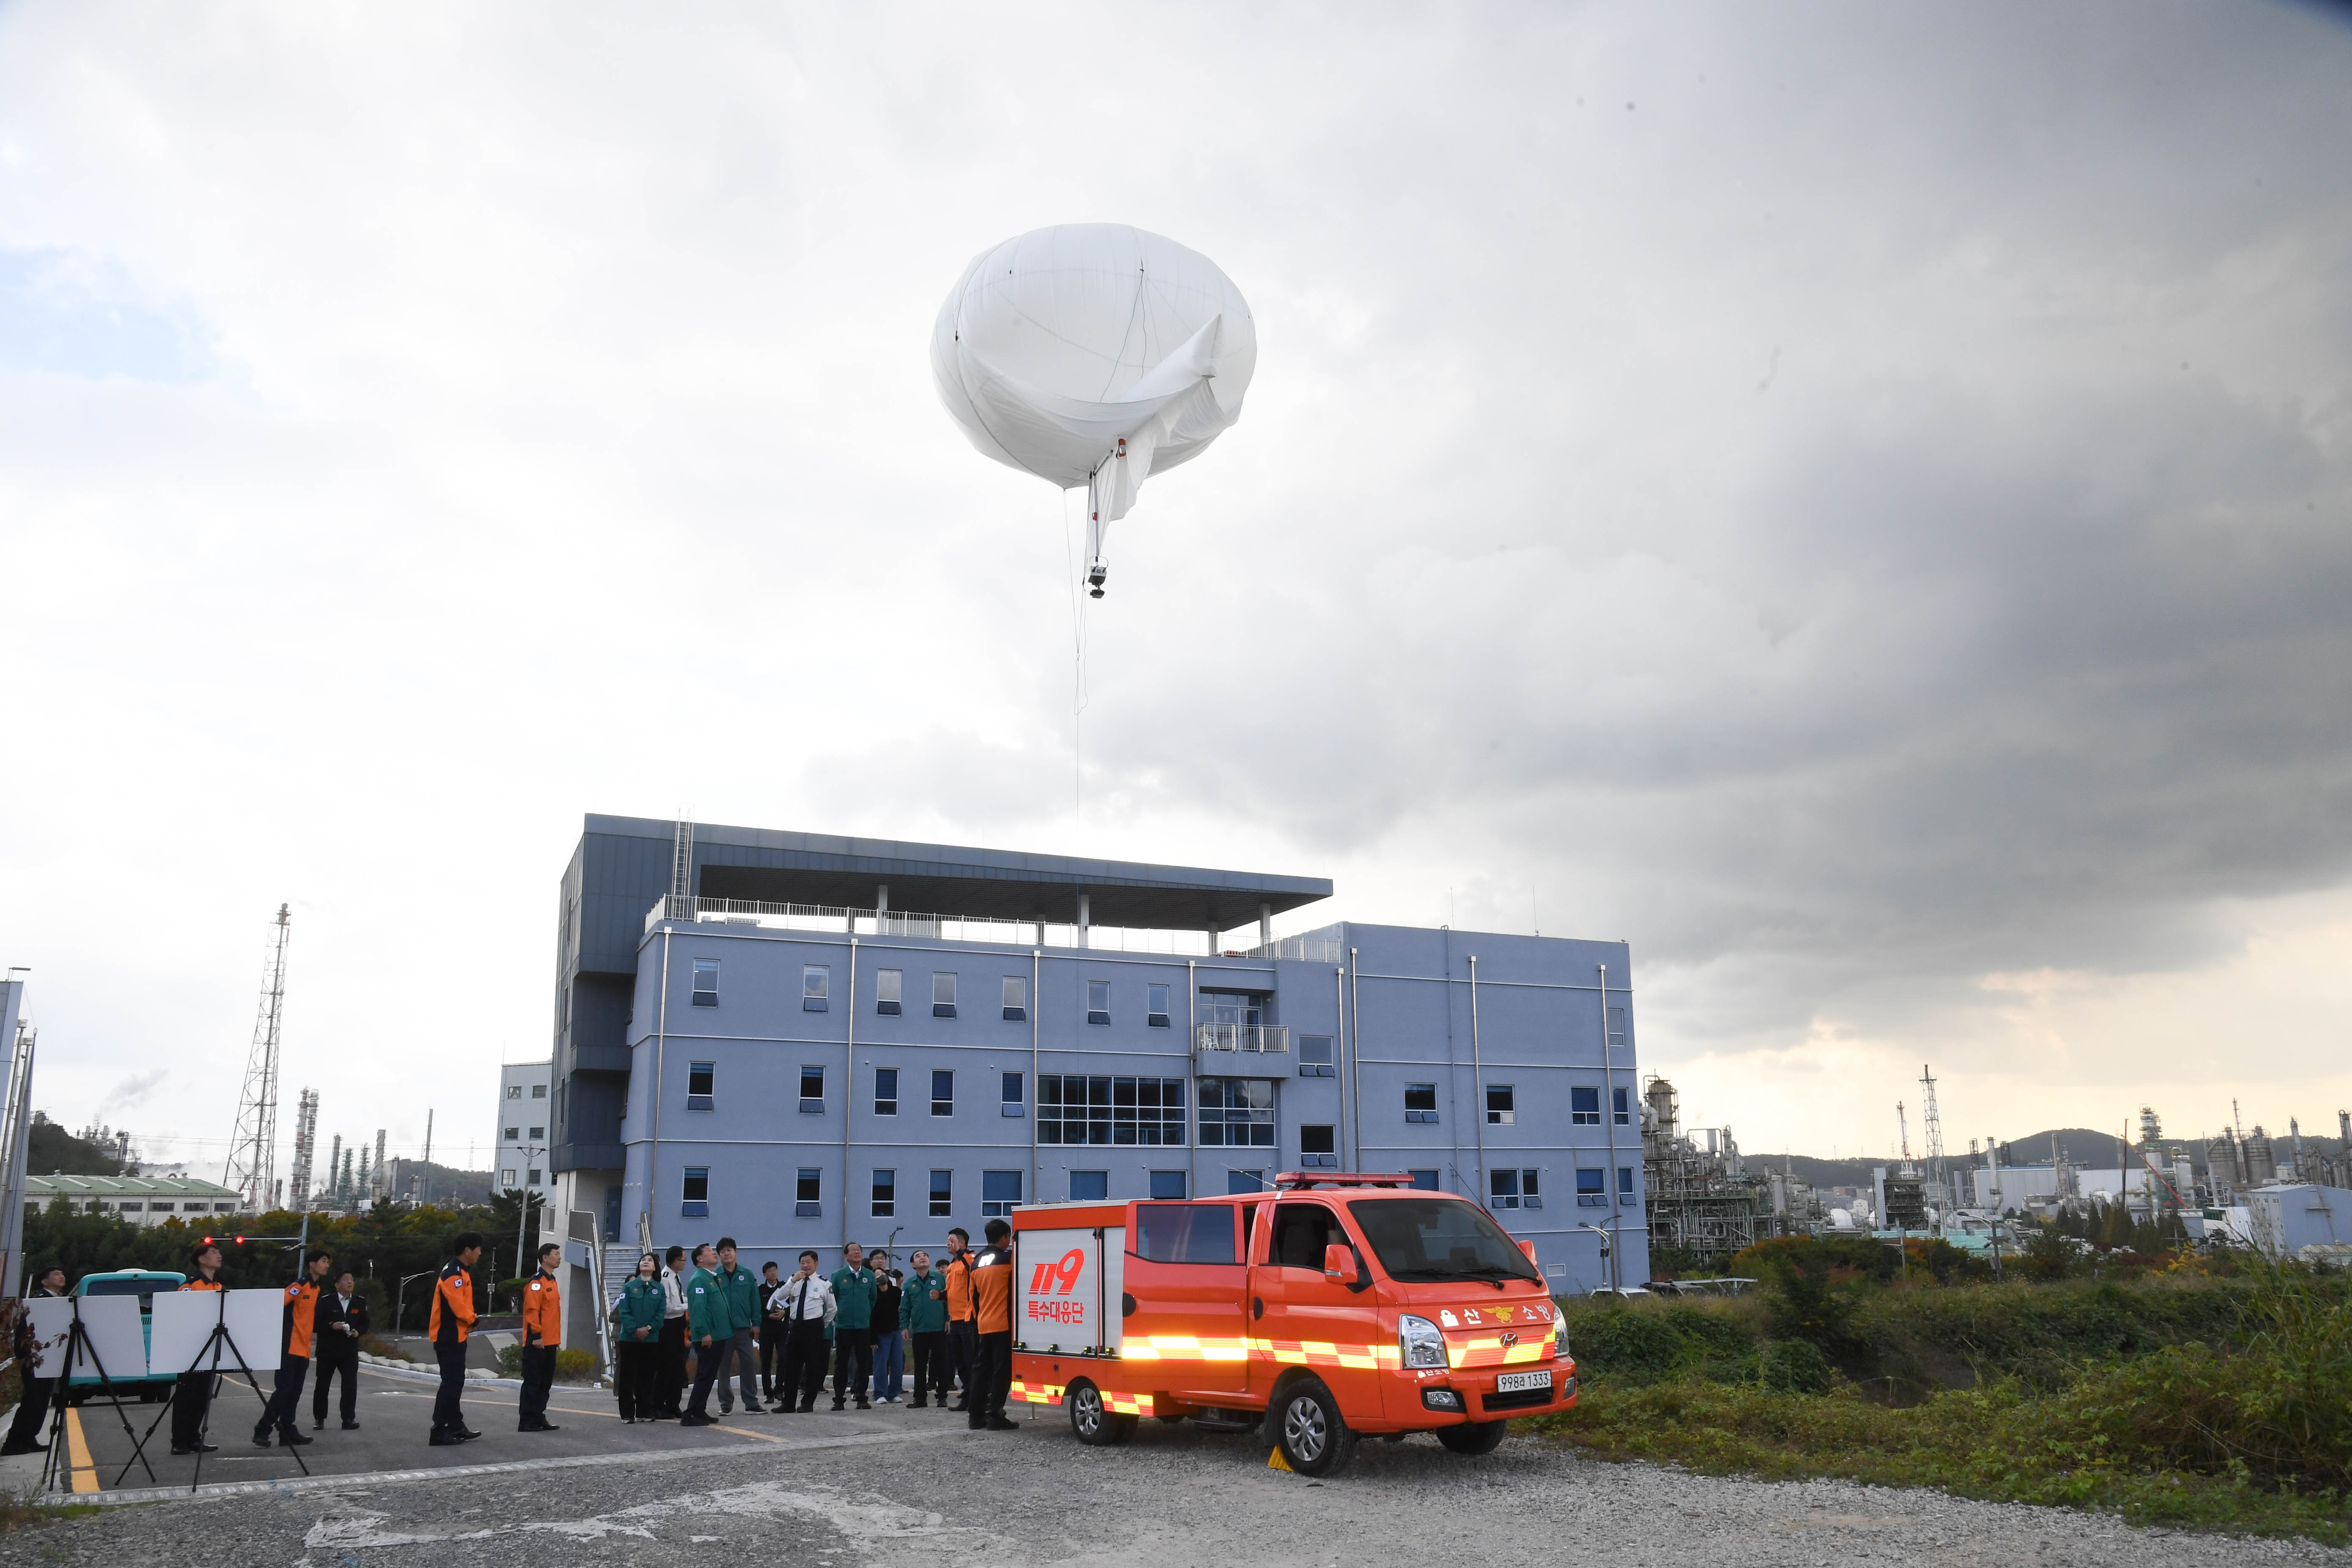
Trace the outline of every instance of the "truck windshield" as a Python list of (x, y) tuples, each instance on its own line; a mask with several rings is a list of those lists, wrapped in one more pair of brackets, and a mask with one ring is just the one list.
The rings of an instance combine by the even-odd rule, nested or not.
[(1541, 1283), (1540, 1274), (1501, 1227), (1481, 1208), (1459, 1198), (1394, 1198), (1351, 1201), (1349, 1208), (1386, 1273), (1399, 1281), (1515, 1279)]

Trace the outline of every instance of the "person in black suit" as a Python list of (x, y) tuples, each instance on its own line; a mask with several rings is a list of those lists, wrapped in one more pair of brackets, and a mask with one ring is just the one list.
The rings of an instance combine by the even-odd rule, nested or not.
[(356, 1430), (360, 1425), (356, 1418), (356, 1379), (360, 1340), (370, 1331), (370, 1321), (366, 1300), (357, 1294), (354, 1274), (346, 1269), (340, 1274), (331, 1290), (322, 1293), (317, 1304), (314, 1340), (318, 1373), (313, 1399), (314, 1429), (323, 1428), (329, 1399), (329, 1384), (339, 1372), (342, 1379), (341, 1400), (341, 1430)]

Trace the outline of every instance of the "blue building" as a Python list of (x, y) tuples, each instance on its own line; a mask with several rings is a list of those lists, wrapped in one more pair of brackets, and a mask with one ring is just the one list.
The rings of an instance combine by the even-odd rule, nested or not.
[(971, 1232), (1021, 1203), (1248, 1192), (1289, 1169), (1409, 1171), (1423, 1185), (1476, 1196), (1537, 1253), (1562, 1294), (1610, 1282), (1601, 1237), (1619, 1237), (1618, 1278), (1648, 1277), (1628, 952), (1624, 944), (1344, 922), (1276, 941), (1272, 921), (1330, 896), (1320, 879), (592, 816), (562, 881), (550, 1157), (559, 1225), (590, 1214), (616, 1252), (734, 1235), (753, 1265), (814, 1246), (830, 1260), (846, 1241), (936, 1248), (952, 1224)]

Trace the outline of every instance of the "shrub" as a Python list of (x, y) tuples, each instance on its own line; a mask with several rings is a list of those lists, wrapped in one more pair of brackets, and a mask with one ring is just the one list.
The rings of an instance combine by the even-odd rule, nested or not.
[[(563, 1349), (557, 1352), (554, 1376), (557, 1382), (578, 1383), (593, 1381), (597, 1375), (599, 1364), (595, 1352), (584, 1349)], [(498, 1353), (501, 1376), (519, 1377), (522, 1375), (522, 1347), (517, 1344), (505, 1347)]]
[(1777, 1341), (1766, 1346), (1761, 1358), (1762, 1380), (1766, 1387), (1779, 1392), (1811, 1394), (1826, 1392), (1832, 1382), (1830, 1367), (1817, 1346), (1805, 1340)]

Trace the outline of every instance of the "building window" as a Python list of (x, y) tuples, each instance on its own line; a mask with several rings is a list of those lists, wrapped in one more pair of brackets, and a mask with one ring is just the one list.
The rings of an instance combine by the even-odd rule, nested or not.
[(1496, 1210), (1512, 1209), (1538, 1209), (1542, 1207), (1539, 1169), (1499, 1169), (1489, 1172), (1490, 1208)]
[(951, 1117), (954, 1111), (953, 1071), (950, 1069), (935, 1069), (931, 1071), (930, 1103), (930, 1114), (934, 1117)]
[(1087, 1020), (1089, 1025), (1108, 1025), (1111, 1021), (1109, 1007), (1109, 983), (1106, 981), (1088, 981), (1087, 985)]
[(686, 1166), (683, 1172), (681, 1217), (697, 1218), (707, 1217), (709, 1214), (709, 1168), (702, 1166)]
[(154, 1202), (150, 1204), (150, 1212), (156, 1213), (168, 1213), (173, 1210), (174, 1205), (170, 1202)]
[(895, 1170), (877, 1169), (872, 1172), (871, 1202), (872, 1217), (883, 1218), (895, 1217)]
[(1610, 1006), (1607, 1011), (1607, 1025), (1610, 1045), (1613, 1047), (1622, 1046), (1624, 1041), (1626, 1024), (1626, 1009), (1622, 1006)]
[(548, 1086), (544, 1082), (531, 1085), (531, 1099), (546, 1099)]
[(533, 1127), (529, 1130), (529, 1138), (533, 1141), (544, 1140), (545, 1132), (544, 1127)]
[(709, 1112), (714, 1110), (715, 1063), (708, 1061), (689, 1062), (687, 1108), (688, 1111)]
[(898, 1068), (877, 1068), (875, 1072), (873, 1113), (878, 1116), (896, 1116), (898, 1112)]
[(1629, 1088), (1619, 1087), (1612, 1089), (1613, 1121), (1616, 1126), (1630, 1125)]
[(957, 974), (947, 972), (934, 972), (933, 978), (933, 1017), (951, 1019), (957, 1017), (956, 1000)]
[(1490, 1084), (1486, 1087), (1486, 1116), (1488, 1125), (1510, 1125), (1515, 1123), (1515, 1086)]
[(522, 1086), (519, 1084), (508, 1086), (507, 1098), (510, 1100), (520, 1099)]
[(828, 1010), (829, 981), (829, 968), (822, 965), (806, 965), (803, 969), (803, 1011), (822, 1013)]
[(1153, 1027), (1171, 1027), (1169, 1003), (1171, 987), (1165, 983), (1153, 983), (1147, 985), (1147, 1026)]
[(697, 1006), (718, 1006), (719, 963), (718, 960), (696, 959), (693, 963), (693, 981), (692, 1004)]
[(1436, 1085), (1433, 1083), (1407, 1083), (1404, 1091), (1405, 1120), (1409, 1123), (1438, 1123), (1439, 1116), (1436, 1102)]
[(1618, 1167), (1618, 1192), (1620, 1204), (1630, 1204), (1635, 1199), (1634, 1170), (1632, 1166)]
[(929, 1213), (931, 1217), (951, 1217), (952, 1195), (952, 1170), (934, 1169), (929, 1173)]
[(1001, 1075), (1001, 1115), (1007, 1117), (1018, 1118), (1026, 1115), (1024, 1079), (1024, 1075), (1019, 1072), (1005, 1072)]
[(795, 1217), (822, 1217), (821, 1191), (821, 1169), (814, 1167), (798, 1167), (797, 1172)]
[(1183, 1169), (1172, 1170), (1154, 1170), (1150, 1172), (1150, 1197), (1156, 1201), (1180, 1201), (1188, 1198), (1189, 1173)]
[(1108, 1173), (1104, 1171), (1083, 1171), (1074, 1170), (1069, 1173), (1069, 1197), (1072, 1202), (1104, 1202), (1108, 1195)]
[(542, 1173), (541, 1170), (535, 1168), (527, 1170), (527, 1184), (535, 1187), (541, 1184), (542, 1180)]
[(503, 1169), (500, 1173), (500, 1185), (502, 1190), (513, 1190), (516, 1186), (516, 1171), (512, 1169)]
[(887, 1016), (899, 1016), (902, 1011), (901, 1004), (903, 973), (901, 970), (893, 968), (877, 970), (877, 1014)]
[(1071, 1074), (1039, 1075), (1038, 1142), (1043, 1144), (1079, 1145), (1182, 1146), (1185, 1140), (1186, 1084), (1183, 1079)]
[(1578, 1203), (1580, 1206), (1595, 1207), (1608, 1205), (1605, 1187), (1606, 1173), (1599, 1169), (1578, 1169), (1577, 1173)]
[(1002, 984), (1002, 1016), (1004, 1021), (1021, 1022), (1026, 1020), (1026, 980), (1020, 976), (1004, 976)]
[(1418, 1190), (1437, 1191), (1440, 1184), (1440, 1172), (1434, 1168), (1408, 1171), (1413, 1188)]
[(1300, 1141), (1302, 1169), (1337, 1169), (1339, 1162), (1336, 1148), (1334, 1126), (1329, 1124), (1307, 1124), (1300, 1127)]
[(1204, 1146), (1247, 1147), (1272, 1147), (1276, 1146), (1273, 1084), (1266, 1080), (1205, 1078), (1200, 1080), (1200, 1142)]
[(1013, 1171), (983, 1171), (982, 1218), (1007, 1217), (1022, 1200), (1023, 1172)]
[(1571, 1087), (1571, 1124), (1599, 1126), (1601, 1122), (1599, 1089), (1587, 1087)]
[(821, 1065), (804, 1065), (800, 1068), (799, 1109), (803, 1113), (822, 1114), (824, 1110), (825, 1068)]
[(1299, 1077), (1332, 1078), (1336, 1076), (1334, 1037), (1318, 1036), (1300, 1036), (1298, 1043)]
[(520, 1127), (508, 1127), (503, 1130), (504, 1141), (520, 1141)]
[[(1227, 1194), (1252, 1194), (1267, 1190), (1262, 1169), (1239, 1169), (1228, 1167), (1227, 1172)], [(1246, 1209), (1248, 1213), (1255, 1214), (1255, 1209)]]

